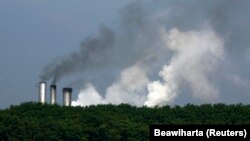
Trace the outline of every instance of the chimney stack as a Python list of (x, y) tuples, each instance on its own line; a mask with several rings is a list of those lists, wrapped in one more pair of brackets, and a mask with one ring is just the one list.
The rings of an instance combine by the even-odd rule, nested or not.
[(50, 102), (51, 104), (55, 104), (56, 102), (56, 85), (50, 85)]
[(39, 102), (44, 104), (46, 101), (46, 82), (40, 82), (39, 85)]
[(71, 101), (72, 95), (72, 88), (63, 88), (63, 105), (66, 106), (71, 106), (71, 103), (72, 99)]

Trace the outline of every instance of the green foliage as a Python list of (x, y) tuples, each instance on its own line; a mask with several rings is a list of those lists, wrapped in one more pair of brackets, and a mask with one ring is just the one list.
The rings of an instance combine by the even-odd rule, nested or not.
[(19, 106), (12, 106), (8, 109), (0, 110), (0, 140), (34, 140), (39, 141), (50, 140), (54, 141), (61, 140), (68, 140), (72, 141), (79, 140), (88, 141), (86, 140), (96, 141), (100, 140), (109, 141), (114, 141), (119, 140), (123, 141), (132, 140), (148, 140), (149, 136), (149, 125), (154, 124), (250, 124), (250, 106), (239, 104), (235, 105), (215, 104), (214, 105), (206, 104), (198, 106), (190, 104), (182, 107), (178, 106), (172, 107), (168, 106), (151, 108), (147, 107), (136, 107), (125, 104), (115, 105), (101, 105), (81, 107), (66, 107), (64, 106), (35, 103), (29, 102), (31, 103), (24, 103)]

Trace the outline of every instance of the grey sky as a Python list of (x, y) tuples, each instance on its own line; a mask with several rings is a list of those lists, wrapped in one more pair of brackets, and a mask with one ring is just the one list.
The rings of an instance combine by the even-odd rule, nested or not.
[(118, 14), (118, 10), (129, 2), (124, 0), (119, 1), (115, 0), (104, 1), (96, 0), (74, 0), (76, 1), (58, 0), (53, 1), (45, 0), (36, 1), (30, 0), (15, 0), (11, 1), (0, 1), (0, 16), (1, 20), (0, 25), (0, 87), (0, 108), (3, 108), (12, 104), (17, 104), (21, 102), (37, 100), (37, 89), (35, 86), (38, 81), (41, 70), (48, 62), (56, 57), (64, 55), (79, 48), (81, 41), (89, 35), (95, 35), (100, 24), (115, 25)]
[[(72, 1), (62, 0), (56, 0), (52, 1), (46, 0), (18, 0), (6, 1), (2, 0), (0, 3), (0, 76), (0, 108), (5, 108), (12, 104), (17, 104), (28, 101), (37, 101), (38, 93), (36, 86), (39, 80), (39, 76), (44, 66), (54, 60), (71, 53), (78, 52), (81, 44), (87, 37), (94, 37), (99, 34), (99, 29), (100, 25), (105, 25), (116, 33), (120, 34), (118, 37), (118, 47), (122, 47), (131, 46), (131, 48), (117, 51), (120, 53), (124, 51), (132, 56), (126, 59), (136, 61), (146, 59), (143, 56), (147, 55), (148, 48), (152, 52), (151, 43), (158, 42), (157, 35), (158, 24), (165, 27), (168, 30), (175, 27), (182, 31), (197, 30), (205, 23), (209, 23), (213, 30), (221, 36), (225, 42), (225, 59), (216, 72), (209, 78), (220, 91), (220, 99), (215, 102), (236, 103), (249, 103), (250, 99), (250, 66), (250, 39), (250, 16), (249, 1), (236, 1), (232, 0), (210, 1), (189, 0), (191, 1), (171, 0), (165, 1), (165, 0), (137, 3), (129, 4), (134, 0), (110, 0), (106, 1), (98, 0), (76, 0)], [(94, 84), (97, 90), (101, 93), (119, 76), (120, 70), (115, 70), (111, 68), (102, 68), (102, 71), (96, 70), (72, 76), (64, 76), (63, 80), (59, 84), (59, 93), (58, 101), (61, 102), (60, 90), (64, 86), (74, 86), (75, 89), (73, 99), (75, 99), (84, 82), (90, 82)], [(181, 104), (189, 102), (198, 104), (202, 102), (185, 93), (192, 93), (189, 87), (185, 85), (180, 88), (181, 94), (174, 104)], [(158, 50), (159, 54), (163, 55), (163, 59), (159, 59), (157, 63), (148, 63), (159, 65), (158, 67), (151, 67), (155, 69), (149, 78), (153, 81), (157, 76), (161, 66), (169, 61), (169, 54), (165, 54)], [(134, 49), (138, 34), (142, 39), (137, 48)], [(158, 55), (156, 50), (152, 55)], [(145, 48), (145, 52), (140, 52)]]

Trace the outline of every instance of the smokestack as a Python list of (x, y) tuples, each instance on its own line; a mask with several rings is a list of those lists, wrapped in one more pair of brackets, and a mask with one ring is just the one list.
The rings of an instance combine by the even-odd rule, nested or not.
[(63, 88), (63, 105), (66, 106), (71, 106), (71, 102), (72, 92), (72, 88)]
[(56, 85), (50, 85), (50, 102), (51, 104), (55, 104), (56, 102)]
[(39, 85), (39, 102), (44, 104), (46, 101), (46, 82), (40, 82)]

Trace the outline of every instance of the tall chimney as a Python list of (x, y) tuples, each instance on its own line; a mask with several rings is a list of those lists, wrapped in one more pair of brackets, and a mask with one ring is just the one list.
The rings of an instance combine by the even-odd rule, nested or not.
[(63, 88), (63, 105), (66, 106), (71, 106), (72, 92), (72, 88)]
[(56, 102), (56, 85), (50, 85), (50, 102), (51, 104), (55, 104)]
[(46, 82), (40, 82), (39, 85), (39, 102), (44, 104), (46, 101)]

